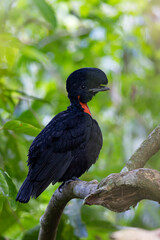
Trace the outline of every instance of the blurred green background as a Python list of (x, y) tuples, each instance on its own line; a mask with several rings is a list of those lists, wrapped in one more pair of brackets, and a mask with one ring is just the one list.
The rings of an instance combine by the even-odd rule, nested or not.
[[(145, 138), (160, 121), (160, 21), (160, 0), (110, 0), (106, 1), (94, 0), (68, 0), (64, 1), (58, 0), (9, 0), (0, 2), (0, 239), (29, 240), (36, 239), (39, 231), (39, 221), (54, 191), (59, 185), (51, 186), (37, 199), (33, 199), (27, 204), (15, 203), (17, 191), (25, 178), (28, 169), (26, 165), (28, 149), (35, 136), (58, 112), (66, 109), (69, 103), (65, 89), (65, 80), (71, 72), (82, 67), (97, 67), (101, 69), (107, 74), (109, 81), (110, 93), (100, 93), (89, 104), (93, 117), (98, 121), (103, 133), (104, 143), (99, 159), (95, 165), (80, 178), (88, 181), (94, 179), (100, 180), (109, 174), (121, 171), (127, 160)], [(92, 206), (82, 206), (82, 200), (73, 200), (66, 208), (60, 224), (57, 239), (62, 240), (78, 239), (97, 240), (108, 240), (110, 233), (125, 226), (140, 227), (147, 229), (154, 229), (160, 226), (160, 208), (157, 203), (149, 201), (142, 201), (135, 209), (119, 214), (110, 211), (102, 207)], [(148, 162), (147, 167), (160, 169), (158, 162), (160, 158), (160, 152)]]

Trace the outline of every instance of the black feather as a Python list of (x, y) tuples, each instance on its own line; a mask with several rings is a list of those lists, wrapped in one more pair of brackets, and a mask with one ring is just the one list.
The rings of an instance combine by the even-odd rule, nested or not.
[(32, 191), (33, 187), (32, 183), (29, 179), (28, 176), (23, 183), (20, 189), (19, 190), (18, 195), (17, 193), (16, 201), (22, 202), (23, 203), (27, 203), (29, 201)]

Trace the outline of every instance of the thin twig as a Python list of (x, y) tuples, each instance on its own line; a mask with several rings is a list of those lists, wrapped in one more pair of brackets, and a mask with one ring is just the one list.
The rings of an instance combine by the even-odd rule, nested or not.
[(3, 89), (2, 88), (3, 92), (12, 92), (10, 93), (14, 92), (21, 95), (26, 97), (27, 98), (31, 99), (36, 100), (50, 104), (47, 100), (40, 98), (39, 98), (35, 96), (29, 95), (24, 92), (20, 90), (14, 89), (5, 89), (7, 88)]

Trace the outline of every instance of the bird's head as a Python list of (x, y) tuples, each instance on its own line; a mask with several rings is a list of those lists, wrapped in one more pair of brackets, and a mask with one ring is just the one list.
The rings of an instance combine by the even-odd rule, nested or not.
[(103, 71), (97, 68), (81, 68), (71, 73), (67, 79), (66, 87), (68, 94), (68, 96), (71, 101), (78, 98), (79, 97), (81, 102), (86, 103), (90, 101), (95, 94), (101, 91), (105, 91), (110, 89), (106, 86), (108, 84), (108, 80), (107, 77)]

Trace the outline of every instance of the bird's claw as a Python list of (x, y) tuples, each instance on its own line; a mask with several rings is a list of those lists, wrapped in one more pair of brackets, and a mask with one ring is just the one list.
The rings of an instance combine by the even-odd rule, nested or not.
[(61, 194), (62, 192), (62, 190), (65, 184), (68, 184), (73, 181), (82, 181), (80, 179), (76, 177), (72, 177), (72, 178), (68, 180), (63, 182), (58, 188), (58, 190)]

